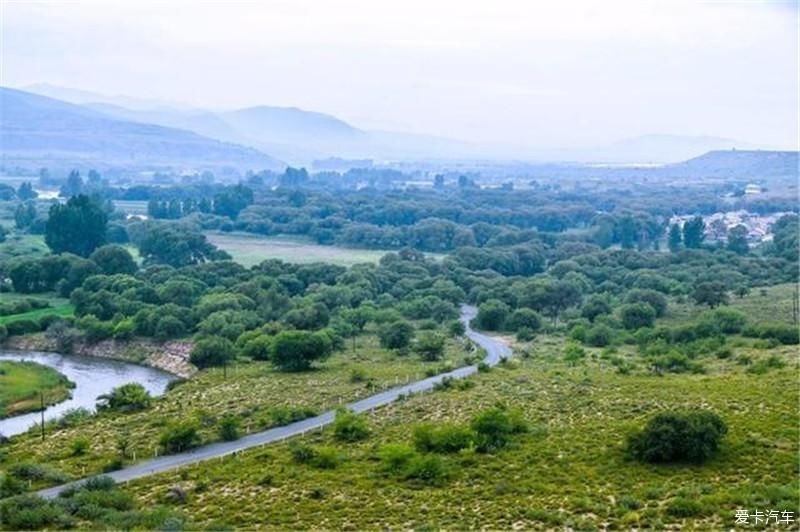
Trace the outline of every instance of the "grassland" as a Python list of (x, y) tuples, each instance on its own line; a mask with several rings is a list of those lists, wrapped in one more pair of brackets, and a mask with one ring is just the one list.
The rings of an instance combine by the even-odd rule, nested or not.
[[(682, 527), (703, 530), (733, 527), (735, 509), (760, 508), (798, 511), (797, 485), (798, 419), (796, 395), (785, 392), (796, 384), (796, 364), (766, 375), (751, 375), (731, 362), (720, 374), (658, 377), (644, 373), (621, 375), (601, 356), (590, 357), (586, 363), (572, 368), (560, 360), (557, 338), (538, 347), (527, 346), (530, 357), (472, 378), (476, 386), (466, 390), (451, 389), (411, 398), (371, 414), (372, 437), (358, 444), (340, 444), (327, 431), (306, 437), (306, 444), (335, 448), (342, 464), (327, 471), (293, 462), (288, 443), (256, 450), (220, 462), (214, 461), (131, 483), (128, 488), (146, 505), (164, 501), (168, 488), (179, 485), (190, 495), (181, 510), (198, 526), (266, 527), (272, 529), (379, 529), (392, 528), (453, 529), (572, 528), (577, 529)], [(411, 443), (412, 429), (420, 422), (465, 422), (481, 410), (500, 402), (520, 408), (534, 427), (509, 449), (488, 456), (469, 452), (444, 457), (452, 476), (442, 487), (422, 487), (382, 475), (376, 449), (387, 443)], [(650, 416), (667, 408), (700, 407), (715, 410), (727, 421), (730, 431), (718, 456), (703, 466), (684, 464), (662, 466), (644, 465), (629, 461), (624, 452), (625, 434), (642, 426)]]
[[(743, 297), (731, 296), (730, 303), (727, 307), (739, 310), (746, 315), (750, 323), (774, 322), (792, 324), (792, 295), (797, 287), (791, 283), (785, 283), (772, 286), (752, 289), (750, 293)], [(659, 324), (668, 325), (677, 325), (687, 323), (696, 317), (699, 309), (690, 299), (679, 303), (672, 300), (669, 305), (669, 312), (663, 319), (659, 320)]]
[(279, 259), (286, 262), (303, 264), (315, 262), (324, 262), (344, 266), (349, 266), (360, 263), (376, 263), (389, 250), (370, 250), (319, 245), (308, 239), (281, 236), (267, 237), (244, 233), (207, 232), (206, 236), (210, 242), (229, 253), (234, 260), (248, 267), (259, 263), (267, 259)]
[(5, 242), (0, 243), (0, 262), (7, 261), (17, 257), (34, 258), (41, 257), (49, 252), (42, 235), (16, 234), (9, 234)]
[(31, 362), (0, 361), (0, 418), (37, 410), (41, 407), (42, 398), (39, 393), (43, 393), (43, 400), (46, 405), (54, 404), (69, 398), (71, 389), (74, 385), (64, 376), (52, 368)]
[(0, 293), (0, 304), (13, 302), (19, 300), (31, 299), (46, 300), (50, 306), (46, 308), (37, 309), (22, 313), (0, 316), (0, 325), (23, 319), (37, 320), (45, 316), (53, 315), (63, 317), (73, 316), (74, 312), (74, 306), (69, 303), (69, 299), (60, 297), (54, 293), (23, 294), (11, 293)]
[[(397, 383), (424, 377), (427, 371), (440, 371), (464, 364), (465, 346), (455, 339), (447, 344), (445, 360), (437, 362), (423, 362), (413, 355), (402, 356), (378, 347), (376, 337), (368, 334), (359, 338), (357, 351), (353, 353), (350, 349), (335, 354), (313, 371), (302, 373), (285, 373), (277, 371), (267, 362), (240, 363), (227, 368), (205, 370), (168, 391), (146, 411), (122, 415), (109, 413), (92, 417), (76, 426), (53, 429), (44, 443), (33, 433), (15, 436), (6, 447), (0, 467), (9, 463), (30, 461), (53, 466), (70, 475), (77, 476), (99, 472), (119, 455), (117, 445), (119, 437), (124, 436), (129, 440), (128, 454), (139, 459), (153, 456), (160, 434), (169, 422), (196, 418), (201, 424), (201, 434), (206, 442), (218, 439), (216, 422), (224, 413), (234, 414), (242, 420), (242, 432), (254, 432), (272, 426), (277, 412), (291, 410), (320, 412), (368, 395)], [(91, 448), (82, 456), (73, 456), (69, 451), (70, 443), (78, 438), (87, 438)]]

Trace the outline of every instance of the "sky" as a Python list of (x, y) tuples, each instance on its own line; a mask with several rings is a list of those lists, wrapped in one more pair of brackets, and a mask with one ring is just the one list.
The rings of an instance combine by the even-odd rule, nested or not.
[(798, 0), (731, 1), (647, 0), (562, 1), (506, 0), (286, 0), (236, 1), (66, 0), (45, 2), (0, 0), (0, 84), (13, 87), (42, 83), (218, 109), (263, 105), (293, 106), (332, 114), (361, 127), (431, 134), (472, 141), (548, 148), (598, 145), (644, 134), (711, 135), (774, 147), (798, 149)]

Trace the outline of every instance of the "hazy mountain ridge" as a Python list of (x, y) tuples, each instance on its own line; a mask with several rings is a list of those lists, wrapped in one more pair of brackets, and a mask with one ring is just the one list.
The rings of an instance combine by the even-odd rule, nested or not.
[(281, 162), (255, 149), (208, 138), (191, 131), (113, 117), (95, 108), (77, 105), (23, 91), (0, 87), (0, 152), (5, 163), (36, 160), (44, 164), (54, 161), (67, 165), (73, 162), (95, 162), (99, 165), (174, 166), (209, 168), (229, 166), (241, 169), (282, 168)]

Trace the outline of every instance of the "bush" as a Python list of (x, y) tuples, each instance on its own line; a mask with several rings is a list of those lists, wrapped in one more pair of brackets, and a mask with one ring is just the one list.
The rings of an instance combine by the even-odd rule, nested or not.
[(710, 458), (717, 452), (722, 439), (727, 432), (727, 426), (719, 416), (703, 409), (686, 412), (671, 412), (661, 413), (650, 419), (643, 430), (630, 436), (627, 445), (628, 452), (635, 458), (644, 462), (656, 463), (685, 461), (701, 463)]
[(604, 347), (609, 345), (612, 341), (614, 334), (611, 328), (602, 324), (598, 324), (589, 329), (586, 334), (586, 343), (591, 346), (596, 347)]
[(769, 323), (760, 325), (759, 337), (763, 339), (774, 339), (785, 345), (795, 345), (800, 343), (800, 330), (795, 326), (778, 323)]
[(453, 337), (463, 336), (466, 332), (466, 327), (461, 320), (452, 320), (447, 327), (448, 333)]
[(220, 420), (218, 429), (219, 431), (220, 438), (225, 441), (233, 441), (240, 438), (239, 430), (240, 426), (240, 422), (238, 418), (231, 414), (225, 414)]
[(414, 449), (407, 445), (403, 444), (388, 444), (381, 447), (378, 452), (378, 456), (382, 464), (382, 469), (387, 473), (395, 475), (401, 475), (405, 473), (410, 463), (417, 455)]
[(481, 412), (472, 422), (471, 426), (476, 435), (477, 450), (484, 452), (491, 452), (505, 447), (513, 434), (527, 431), (527, 424), (519, 412), (509, 412), (506, 408), (496, 407)]
[(414, 329), (412, 325), (406, 321), (402, 320), (384, 324), (380, 327), (378, 331), (379, 340), (382, 347), (389, 349), (399, 349), (409, 346), (414, 334)]
[(542, 323), (542, 319), (538, 313), (531, 309), (526, 308), (522, 308), (514, 311), (508, 319), (507, 326), (510, 330), (518, 331), (522, 328), (526, 328), (532, 330), (534, 333), (540, 330)]
[(170, 424), (162, 433), (159, 442), (163, 449), (168, 453), (179, 453), (196, 447), (201, 444), (201, 438), (199, 434), (199, 428), (197, 423), (193, 421), (187, 421)]
[(320, 469), (335, 469), (339, 464), (341, 459), (339, 453), (335, 448), (329, 447), (318, 447), (311, 462), (312, 465)]
[(475, 445), (476, 435), (469, 427), (463, 427), (456, 425), (445, 425), (438, 428), (431, 425), (421, 425), (414, 430), (413, 438), (415, 448), (421, 452), (454, 453)]
[(426, 332), (420, 336), (414, 346), (414, 351), (418, 353), (423, 360), (428, 361), (435, 361), (441, 359), (444, 353), (444, 349), (445, 339), (442, 335), (430, 332)]
[(333, 424), (334, 432), (336, 439), (347, 442), (353, 442), (366, 439), (370, 433), (366, 418), (344, 408), (339, 408), (336, 413), (336, 417)]
[(404, 473), (404, 478), (419, 481), (422, 483), (430, 485), (440, 485), (448, 478), (449, 473), (443, 461), (438, 455), (417, 455), (412, 457), (409, 461)]
[(625, 304), (619, 308), (620, 318), (624, 327), (629, 330), (635, 330), (644, 327), (652, 327), (656, 317), (656, 312), (649, 304), (641, 303)]
[(89, 440), (85, 438), (79, 437), (72, 441), (70, 445), (71, 452), (73, 456), (80, 456), (84, 455), (89, 448), (90, 444)]
[(5, 324), (7, 336), (18, 336), (38, 332), (41, 330), (38, 322), (30, 319), (18, 319)]
[(99, 396), (97, 406), (101, 410), (105, 409), (123, 412), (132, 412), (146, 409), (151, 405), (152, 399), (149, 393), (141, 384), (135, 383), (128, 383), (113, 389), (110, 393)]
[(745, 314), (737, 310), (728, 308), (719, 308), (705, 315), (718, 327), (721, 333), (730, 334), (736, 334), (741, 332), (747, 324), (747, 318)]

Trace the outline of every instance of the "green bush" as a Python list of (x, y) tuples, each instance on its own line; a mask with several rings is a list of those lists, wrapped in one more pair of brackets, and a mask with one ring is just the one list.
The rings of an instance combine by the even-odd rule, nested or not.
[(409, 461), (405, 469), (404, 474), (405, 479), (418, 481), (424, 484), (433, 485), (441, 485), (449, 476), (449, 472), (445, 465), (444, 461), (438, 456), (434, 454), (418, 455), (412, 457)]
[(190, 357), (190, 362), (199, 368), (204, 368), (216, 366), (221, 366), (234, 357), (234, 349), (233, 345), (229, 340), (219, 337), (209, 337), (199, 340), (193, 347)]
[(476, 435), (469, 427), (464, 427), (456, 425), (444, 425), (438, 428), (431, 425), (426, 424), (417, 427), (414, 431), (413, 436), (415, 448), (421, 452), (454, 453), (475, 445)]
[(658, 414), (649, 420), (643, 430), (628, 437), (627, 450), (635, 458), (641, 461), (653, 463), (685, 461), (699, 463), (706, 461), (717, 452), (722, 439), (727, 432), (727, 427), (723, 420), (715, 413), (703, 410), (696, 410), (687, 412), (667, 412)]
[(333, 424), (334, 434), (337, 440), (348, 442), (353, 442), (366, 439), (370, 433), (366, 418), (344, 408), (337, 409), (335, 420)]
[(482, 452), (491, 452), (505, 447), (510, 441), (512, 435), (527, 431), (527, 423), (518, 411), (510, 411), (501, 407), (495, 407), (482, 412), (473, 419), (471, 427), (476, 434), (477, 449)]
[(16, 319), (5, 324), (7, 336), (18, 336), (38, 332), (41, 330), (38, 322), (30, 319)]
[(185, 421), (171, 424), (163, 431), (160, 437), (159, 442), (162, 448), (168, 453), (179, 453), (196, 447), (200, 445), (202, 441), (199, 432), (199, 425), (194, 421)]
[(411, 446), (403, 444), (388, 444), (381, 447), (378, 452), (378, 456), (381, 462), (383, 471), (390, 474), (397, 475), (402, 475), (407, 469), (411, 461), (418, 456), (416, 452)]
[(99, 410), (110, 410), (124, 412), (132, 412), (147, 409), (151, 405), (152, 399), (148, 391), (140, 383), (128, 383), (113, 389), (110, 393), (99, 396), (97, 406)]
[(226, 414), (220, 419), (218, 429), (220, 438), (225, 441), (234, 441), (240, 438), (239, 427), (240, 429), (240, 422), (238, 418), (231, 414)]

